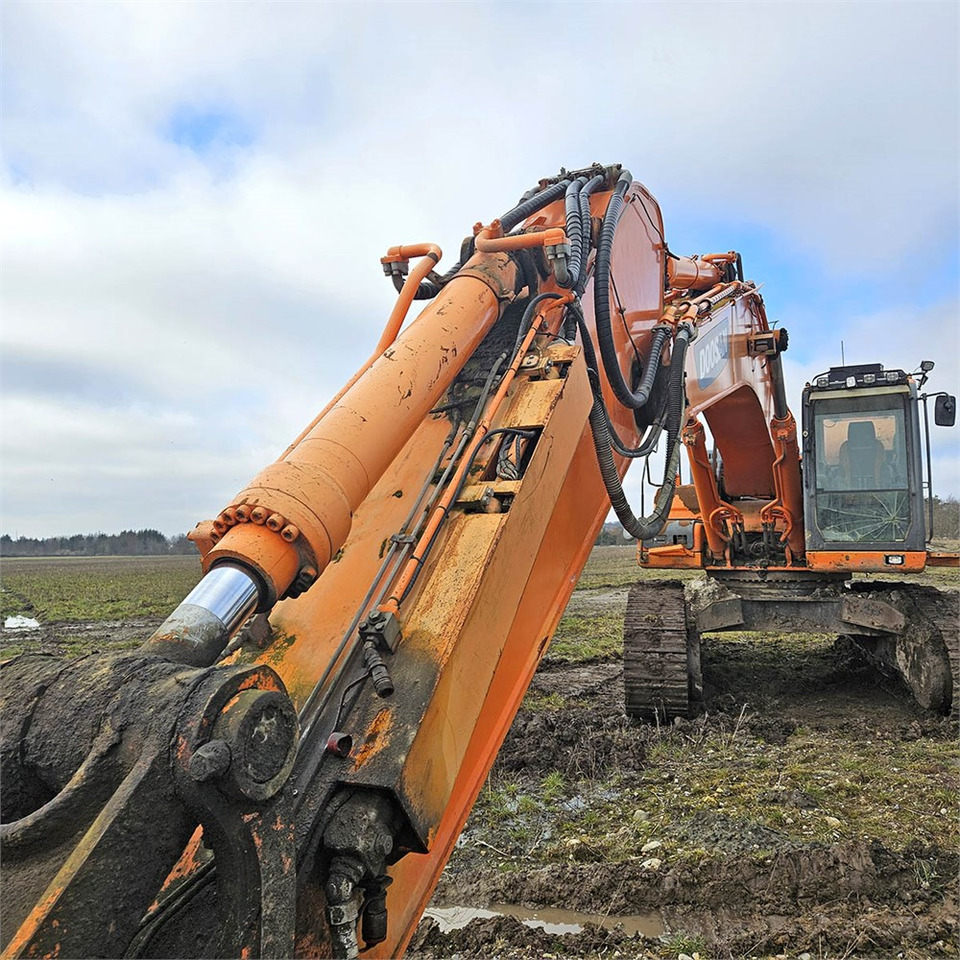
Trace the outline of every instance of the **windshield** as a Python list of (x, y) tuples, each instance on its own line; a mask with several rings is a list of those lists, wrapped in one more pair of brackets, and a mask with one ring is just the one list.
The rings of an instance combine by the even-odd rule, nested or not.
[(910, 511), (903, 402), (901, 395), (834, 398), (818, 402), (815, 416), (816, 476), (818, 524), (825, 540), (837, 542), (898, 542), (906, 538), (910, 524)]

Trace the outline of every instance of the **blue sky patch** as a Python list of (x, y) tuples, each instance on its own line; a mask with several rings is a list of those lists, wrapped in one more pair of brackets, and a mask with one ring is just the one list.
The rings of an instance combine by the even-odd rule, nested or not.
[(166, 130), (167, 139), (200, 155), (224, 148), (247, 147), (256, 140), (251, 125), (239, 114), (226, 108), (186, 104), (177, 107), (169, 119)]

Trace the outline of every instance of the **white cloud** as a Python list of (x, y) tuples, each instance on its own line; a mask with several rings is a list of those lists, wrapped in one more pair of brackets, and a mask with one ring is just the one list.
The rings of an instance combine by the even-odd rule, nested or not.
[[(4, 36), (3, 321), (4, 363), (9, 369), (47, 371), (61, 395), (8, 374), (18, 433), (4, 420), (4, 461), (7, 517), (31, 533), (58, 533), (83, 526), (66, 505), (58, 516), (29, 493), (58, 462), (72, 483), (118, 458), (157, 504), (180, 504), (164, 514), (170, 531), (190, 526), (213, 489), (225, 496), (292, 437), (369, 352), (393, 300), (377, 260), (394, 242), (440, 241), (451, 263), (469, 226), (509, 208), (521, 191), (559, 166), (623, 160), (660, 197), (668, 227), (673, 218), (757, 223), (787, 247), (809, 250), (820, 267), (855, 284), (903, 270), (905, 304), (918, 255), (944, 285), (942, 260), (955, 250), (957, 211), (956, 8), (951, 4), (817, 5), (767, 4), (164, 4), (138, 3), (4, 3)], [(213, 145), (199, 154), (169, 140), (170, 119), (184, 106), (234, 114), (254, 137), (248, 148)], [(102, 419), (113, 432), (66, 448), (55, 410), (65, 423)], [(140, 501), (116, 494), (99, 506), (98, 527), (119, 528)], [(840, 314), (828, 319), (847, 342), (878, 333)], [(240, 431), (248, 439), (211, 453), (210, 437)]]

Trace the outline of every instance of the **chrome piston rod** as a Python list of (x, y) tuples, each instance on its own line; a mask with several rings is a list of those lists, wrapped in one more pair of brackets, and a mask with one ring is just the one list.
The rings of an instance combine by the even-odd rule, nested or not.
[(256, 578), (240, 565), (222, 564), (210, 570), (140, 649), (140, 653), (199, 667), (212, 665), (235, 633), (259, 604), (260, 590)]

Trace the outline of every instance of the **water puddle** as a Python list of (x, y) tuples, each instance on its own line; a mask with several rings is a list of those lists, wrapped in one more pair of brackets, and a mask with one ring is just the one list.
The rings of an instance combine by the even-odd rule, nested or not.
[(39, 629), (40, 623), (35, 619), (26, 617), (21, 615), (6, 617), (4, 621), (4, 630), (22, 630), (26, 631)]
[(472, 920), (506, 916), (515, 918), (528, 927), (541, 929), (550, 934), (574, 934), (582, 932), (585, 924), (592, 923), (609, 930), (620, 925), (628, 936), (639, 934), (648, 937), (660, 937), (667, 931), (661, 916), (657, 913), (617, 916), (583, 913), (556, 908), (529, 909), (515, 905), (493, 903), (486, 909), (461, 906), (429, 907), (424, 913), (424, 917), (430, 917), (437, 921), (443, 933), (463, 928)]

